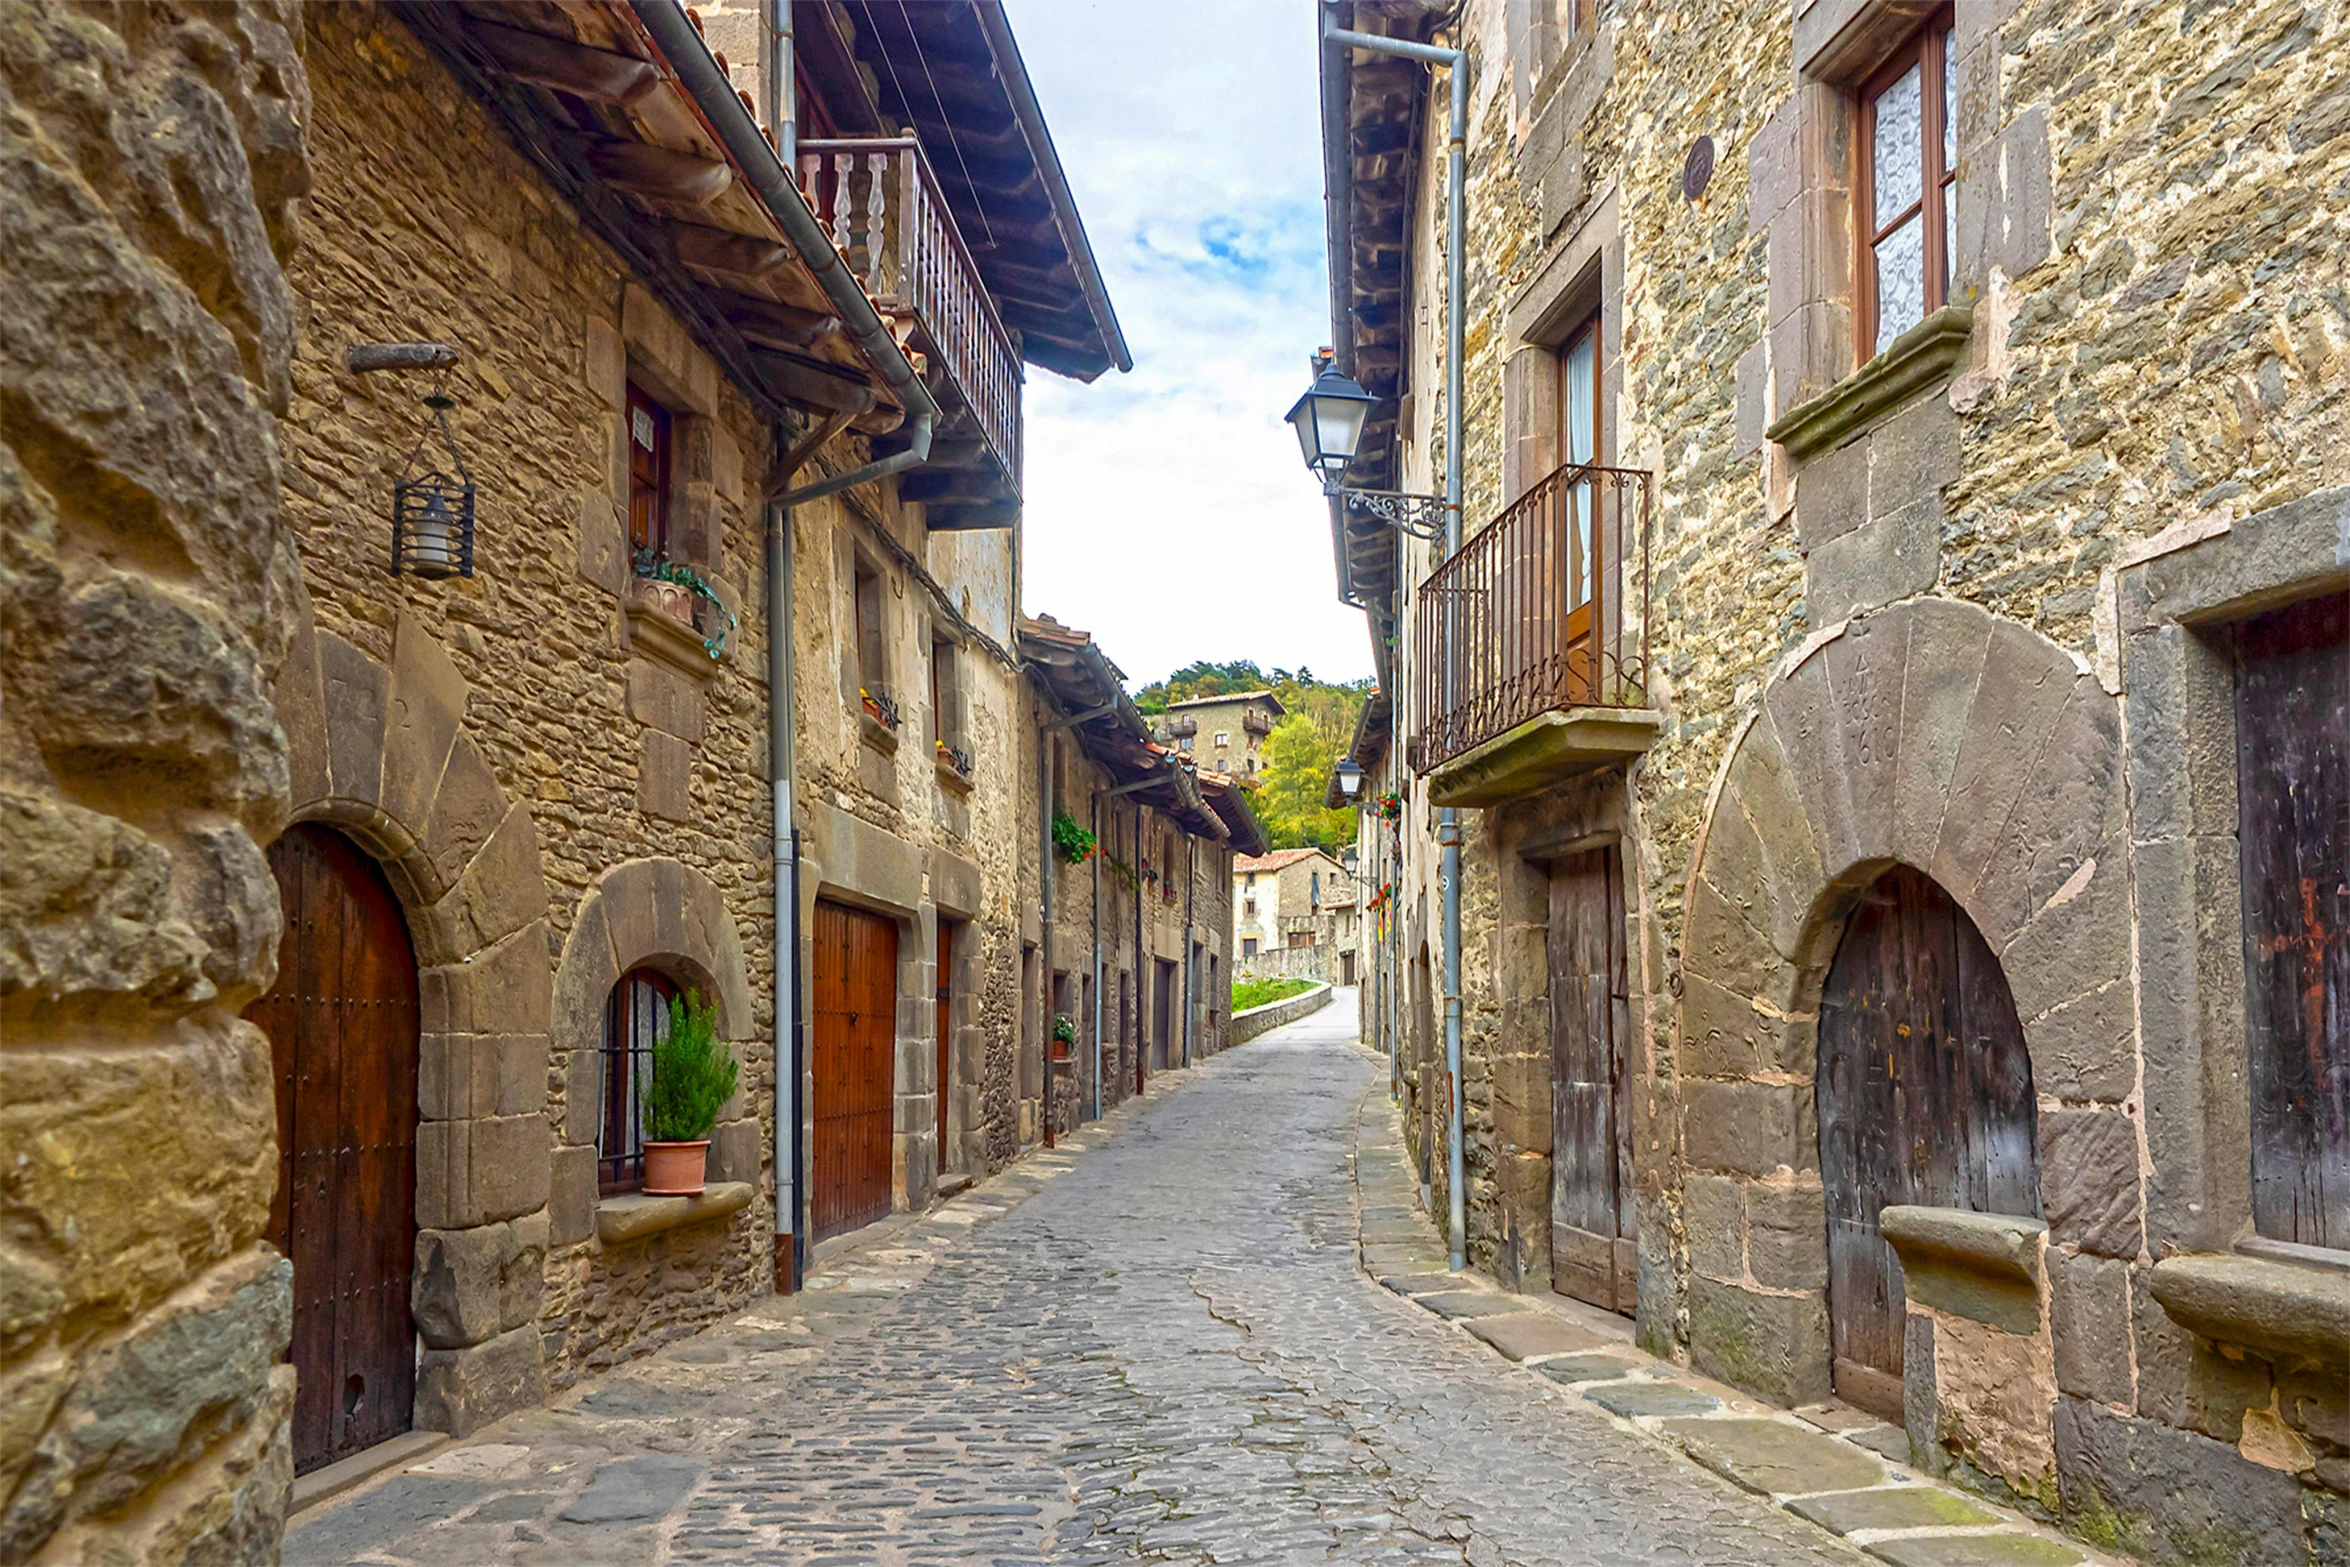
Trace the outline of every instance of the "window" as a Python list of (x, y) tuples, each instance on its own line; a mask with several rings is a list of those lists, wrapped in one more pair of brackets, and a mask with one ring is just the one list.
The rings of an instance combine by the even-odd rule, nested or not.
[(668, 499), (671, 471), (671, 419), (668, 412), (631, 381), (625, 390), (629, 451), (629, 523), (632, 554), (656, 560), (666, 557), (668, 546)]
[[(1577, 326), (1563, 344), (1558, 357), (1561, 424), (1559, 451), (1563, 466), (1580, 467), (1598, 462), (1600, 448), (1599, 351), (1599, 318), (1595, 313)], [(1591, 602), (1597, 570), (1593, 548), (1595, 484), (1587, 477), (1569, 486), (1567, 496), (1572, 524), (1567, 567), (1567, 607), (1571, 612)]]
[(1955, 247), (1955, 133), (1950, 114), (1949, 21), (1946, 16), (1930, 24), (1894, 54), (1863, 84), (1856, 142), (1855, 229), (1860, 248), (1855, 278), (1855, 336), (1863, 364), (1946, 302), (1950, 253)]
[(1216, 732), (1213, 737), (1213, 743), (1219, 748), (1227, 747), (1229, 743), (1229, 732)]
[(885, 676), (882, 595), (879, 575), (859, 561), (855, 569), (853, 610), (859, 684), (869, 706), (888, 697)]
[(2350, 863), (2350, 597), (2334, 593), (2258, 616), (2235, 628), (2235, 685), (2246, 1022), (2251, 1098), (2252, 1217), (2257, 1234), (2277, 1240), (2350, 1252), (2350, 984), (2350, 892), (2342, 868)]
[(1288, 932), (1287, 944), (1291, 949), (1311, 948), (1315, 946), (1315, 933), (1309, 929)]
[(1258, 955), (1259, 945), (1258, 939), (1254, 937), (1245, 937), (1242, 942), (1242, 955), (1244, 960), (1253, 958)]
[(960, 748), (962, 741), (960, 693), (955, 643), (938, 637), (932, 641), (929, 674), (930, 687), (931, 737), (934, 747)]
[(1251, 897), (1244, 900), (1244, 916), (1253, 919), (1257, 914), (1257, 901)]
[(1309, 912), (1318, 912), (1321, 899), (1321, 885), (1319, 870), (1309, 873)]
[(1190, 752), (1193, 748), (1193, 738), (1190, 736), (1185, 736), (1180, 739), (1180, 750), (1184, 752)]
[(1257, 872), (1251, 871), (1244, 874), (1244, 886), (1252, 890), (1256, 884)]
[(599, 1191), (606, 1194), (635, 1190), (641, 1183), (643, 1163), (639, 1085), (649, 1075), (653, 1046), (668, 1035), (670, 1002), (679, 992), (675, 983), (655, 969), (642, 967), (631, 970), (616, 984), (608, 1000), (603, 1053), (601, 1122), (597, 1144)]

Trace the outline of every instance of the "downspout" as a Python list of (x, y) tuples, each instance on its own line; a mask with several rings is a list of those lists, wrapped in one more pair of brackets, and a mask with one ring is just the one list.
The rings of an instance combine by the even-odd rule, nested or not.
[(1103, 1039), (1102, 1035), (1103, 993), (1101, 910), (1102, 886), (1101, 863), (1104, 856), (1099, 842), (1101, 790), (1096, 789), (1089, 801), (1089, 828), (1095, 847), (1090, 859), (1093, 866), (1091, 889), (1091, 972), (1092, 978), (1090, 1119), (1098, 1120), (1101, 1114), (1102, 1094)]
[(835, 476), (789, 490), (789, 473), (771, 474), (765, 487), (768, 501), (787, 507), (826, 496), (917, 466), (927, 460), (939, 406), (805, 201), (791, 175), (676, 0), (630, 0), (634, 12), (670, 68), (690, 93), (735, 167), (784, 230), (787, 239), (817, 281), (842, 324), (884, 378), (907, 415), (906, 449)]
[(1038, 743), (1038, 788), (1040, 804), (1040, 938), (1044, 954), (1040, 965), (1042, 989), (1042, 1136), (1045, 1147), (1054, 1147), (1054, 1053), (1057, 1046), (1052, 1034), (1057, 1018), (1057, 995), (1053, 981), (1055, 957), (1055, 897), (1057, 877), (1057, 854), (1053, 837), (1054, 809), (1052, 755), (1052, 727), (1040, 704)]
[(1187, 832), (1184, 837), (1186, 852), (1186, 878), (1182, 936), (1183, 974), (1182, 1065), (1188, 1069), (1194, 1062), (1194, 1031), (1196, 944), (1194, 937), (1194, 926), (1197, 873), (1197, 839)]
[(1134, 856), (1135, 882), (1132, 888), (1136, 1022), (1135, 1092), (1139, 1097), (1146, 1084), (1145, 1062), (1149, 1045), (1148, 1030), (1144, 1025), (1146, 990), (1154, 987), (1155, 973), (1145, 952), (1144, 921), (1144, 899), (1140, 891), (1142, 870), (1147, 862), (1143, 841), (1142, 804), (1138, 799), (1133, 808), (1130, 851)]
[(774, 134), (779, 160), (787, 170), (795, 168), (797, 147), (796, 46), (792, 0), (765, 0), (767, 11), (766, 41), (768, 46), (762, 70), (762, 111)]
[[(1465, 154), (1468, 114), (1468, 84), (1465, 51), (1336, 28), (1332, 11), (1324, 11), (1323, 45), (1358, 48), (1419, 61), (1449, 71), (1450, 111), (1448, 139), (1445, 472), (1445, 553), (1449, 559), (1461, 546), (1464, 319)], [(1460, 878), (1460, 822), (1456, 808), (1442, 807), (1437, 822), (1442, 939), (1446, 1061), (1449, 1086), (1447, 1113), (1450, 1269), (1465, 1269), (1465, 1168), (1462, 1049)]]
[(771, 500), (765, 505), (766, 624), (773, 860), (775, 1177), (773, 1277), (777, 1294), (797, 1292), (804, 1254), (798, 1158), (800, 1063), (799, 1057), (797, 848), (793, 799), (795, 723), (793, 667), (791, 508)]

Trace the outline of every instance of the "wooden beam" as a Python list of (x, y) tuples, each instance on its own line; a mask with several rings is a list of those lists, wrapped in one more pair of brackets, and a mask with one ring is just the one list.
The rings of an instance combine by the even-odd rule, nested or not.
[(787, 244), (696, 224), (672, 223), (668, 229), (680, 262), (687, 267), (724, 278), (740, 279), (757, 286), (770, 274), (787, 265), (795, 254)]
[(588, 165), (600, 178), (637, 196), (703, 207), (724, 193), (733, 183), (733, 169), (726, 163), (641, 142), (617, 140), (592, 145), (587, 152)]
[(838, 332), (840, 325), (838, 318), (759, 298), (736, 294), (721, 294), (718, 301), (723, 314), (751, 342), (770, 348), (806, 349)]
[(930, 531), (969, 531), (1008, 528), (1017, 524), (1021, 508), (1017, 500), (985, 504), (928, 506), (925, 512), (925, 528)]
[(632, 104), (657, 87), (662, 75), (650, 62), (535, 32), (490, 22), (470, 21), (465, 30), (508, 74), (521, 81), (596, 102), (622, 106)]
[(801, 358), (753, 350), (752, 358), (760, 373), (777, 396), (798, 405), (854, 415), (870, 413), (878, 400), (873, 388), (862, 381)]
[(991, 461), (978, 467), (950, 468), (928, 465), (905, 474), (900, 478), (899, 493), (902, 500), (947, 504), (1000, 502), (1012, 498), (1015, 494), (1002, 478)]

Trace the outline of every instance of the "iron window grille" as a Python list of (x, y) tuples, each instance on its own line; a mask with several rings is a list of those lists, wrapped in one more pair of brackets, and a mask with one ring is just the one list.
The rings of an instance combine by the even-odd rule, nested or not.
[(658, 970), (643, 966), (625, 973), (609, 996), (602, 1054), (602, 1113), (598, 1142), (598, 1191), (607, 1194), (636, 1190), (643, 1181), (643, 1145), (640, 1084), (650, 1079), (652, 1049), (669, 1032), (669, 1003), (680, 991), (675, 982)]

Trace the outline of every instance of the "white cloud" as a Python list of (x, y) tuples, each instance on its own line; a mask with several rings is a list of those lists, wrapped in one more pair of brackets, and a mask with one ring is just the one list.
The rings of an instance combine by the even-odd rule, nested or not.
[(1126, 0), (1008, 0), (1014, 28), (1136, 363), (1132, 374), (1108, 373), (1089, 387), (1033, 371), (1027, 397), (1025, 608), (1091, 631), (1138, 684), (1196, 659), (1254, 658), (1267, 668), (1309, 666), (1324, 678), (1356, 678), (1372, 671), (1362, 616), (1337, 604), (1326, 509), (1281, 417), (1308, 380), (1308, 354), (1328, 336), (1312, 0), (1191, 0), (1173, 8)]

